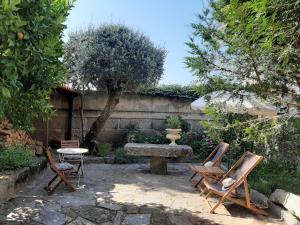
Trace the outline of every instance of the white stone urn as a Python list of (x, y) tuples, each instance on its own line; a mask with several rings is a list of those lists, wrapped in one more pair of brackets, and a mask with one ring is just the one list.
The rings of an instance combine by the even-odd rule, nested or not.
[(181, 133), (181, 129), (172, 129), (168, 128), (167, 130), (166, 128), (167, 133), (166, 138), (171, 140), (171, 143), (168, 145), (172, 146), (176, 146), (177, 145), (175, 141), (181, 138), (180, 131)]

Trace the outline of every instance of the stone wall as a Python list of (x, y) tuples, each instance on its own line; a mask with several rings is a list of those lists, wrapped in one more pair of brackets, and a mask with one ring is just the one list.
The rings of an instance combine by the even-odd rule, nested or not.
[[(126, 140), (126, 129), (129, 124), (134, 124), (141, 132), (148, 133), (154, 133), (165, 129), (164, 119), (169, 115), (181, 115), (190, 124), (191, 130), (196, 131), (200, 130), (199, 120), (205, 117), (197, 111), (191, 110), (190, 104), (193, 100), (189, 99), (172, 98), (157, 96), (147, 96), (131, 94), (123, 94), (114, 112), (106, 123), (99, 141), (112, 143), (113, 142), (121, 142)], [(68, 101), (58, 94), (52, 97), (56, 111), (54, 116), (48, 124), (49, 130), (49, 141), (64, 139), (66, 135), (68, 120)], [(84, 101), (84, 126), (86, 133), (92, 124), (105, 106), (106, 96), (96, 92), (85, 96)], [(81, 135), (81, 124), (79, 112), (79, 97), (75, 97), (73, 104), (72, 134), (72, 138), (76, 139), (80, 139)], [(43, 123), (39, 122), (38, 127), (46, 127)]]

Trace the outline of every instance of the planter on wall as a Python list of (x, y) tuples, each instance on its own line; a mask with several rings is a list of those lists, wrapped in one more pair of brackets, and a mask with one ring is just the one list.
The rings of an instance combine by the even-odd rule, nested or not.
[(167, 133), (166, 138), (172, 141), (171, 142), (171, 143), (168, 145), (173, 146), (177, 145), (175, 141), (181, 138), (180, 131), (181, 133), (181, 129), (172, 129), (168, 128), (167, 130), (166, 128)]

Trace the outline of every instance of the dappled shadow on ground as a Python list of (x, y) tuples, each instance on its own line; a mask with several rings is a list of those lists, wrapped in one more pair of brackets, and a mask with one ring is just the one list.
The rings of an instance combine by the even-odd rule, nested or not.
[[(265, 218), (258, 218), (244, 209), (236, 206), (230, 207), (230, 213), (223, 207), (224, 211), (220, 210), (214, 215), (208, 213), (208, 208), (204, 200), (196, 190), (192, 188), (188, 180), (190, 173), (189, 168), (187, 164), (173, 164), (169, 165), (169, 175), (162, 176), (150, 174), (147, 164), (112, 165), (106, 164), (85, 164), (85, 175), (81, 180), (82, 188), (74, 192), (70, 192), (61, 185), (53, 195), (48, 196), (42, 187), (50, 180), (53, 175), (49, 170), (45, 171), (34, 181), (29, 184), (20, 191), (15, 198), (6, 203), (0, 210), (0, 224), (77, 224), (82, 220), (90, 221), (93, 224), (101, 224), (107, 222), (115, 222), (115, 224), (122, 224), (130, 223), (131, 220), (149, 221), (153, 224), (162, 224), (166, 225), (170, 224), (181, 224), (185, 225), (196, 224), (212, 225), (217, 224), (236, 224), (240, 225), (255, 224), (267, 224)], [(77, 185), (77, 177), (73, 177), (72, 181), (75, 186)], [(58, 219), (54, 223), (53, 218)]]
[[(209, 219), (205, 219), (198, 216), (187, 210), (171, 210), (159, 204), (143, 205), (142, 206), (128, 203), (126, 204), (122, 204), (112, 201), (99, 203), (90, 205), (82, 204), (68, 206), (64, 205), (60, 205), (56, 202), (44, 200), (41, 202), (41, 200), (33, 199), (24, 203), (21, 198), (15, 198), (10, 203), (18, 203), (20, 207), (14, 208), (10, 206), (12, 211), (10, 212), (4, 207), (1, 212), (3, 213), (0, 219), (0, 224), (7, 225), (12, 224), (16, 225), (27, 224), (44, 224), (48, 225), (53, 224), (87, 224), (91, 225), (96, 224), (130, 224), (173, 225), (215, 225), (220, 224)], [(38, 200), (41, 204), (36, 204)]]

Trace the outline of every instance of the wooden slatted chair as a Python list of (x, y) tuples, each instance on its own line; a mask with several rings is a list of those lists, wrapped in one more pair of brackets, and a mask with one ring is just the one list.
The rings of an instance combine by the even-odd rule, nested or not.
[[(81, 172), (83, 175), (82, 164), (81, 156), (75, 155), (64, 155), (64, 156), (63, 160), (72, 164), (78, 164), (77, 171), (78, 174), (80, 170), (81, 168)], [(80, 145), (79, 140), (61, 140), (61, 148), (79, 148)]]
[[(201, 166), (190, 166), (191, 170), (192, 170), (193, 174), (190, 178), (190, 180), (193, 184), (194, 187), (196, 187), (202, 183), (204, 176), (203, 176), (205, 171), (206, 176), (211, 176), (211, 178), (215, 179), (219, 177), (220, 175), (222, 176), (225, 172), (220, 173), (220, 170), (222, 171), (220, 168), (222, 160), (226, 152), (227, 153), (229, 149), (229, 144), (224, 142), (223, 142), (221, 143), (220, 143), (202, 163)], [(208, 161), (212, 162), (212, 167), (218, 167), (219, 169), (209, 169), (209, 167), (204, 167), (205, 163), (210, 162)], [(200, 176), (199, 180), (197, 181), (194, 180), (197, 174)], [(219, 171), (215, 174), (214, 171)]]
[[(203, 183), (208, 192), (205, 199), (208, 199), (213, 193), (215, 195), (221, 198), (213, 207), (208, 200), (207, 201), (211, 209), (209, 213), (214, 213), (217, 207), (225, 201), (230, 201), (236, 204), (244, 207), (248, 209), (257, 214), (268, 215), (268, 213), (262, 209), (258, 208), (251, 200), (249, 190), (247, 178), (248, 176), (260, 162), (262, 162), (263, 158), (262, 156), (254, 154), (250, 152), (246, 152), (235, 164), (223, 177), (223, 178), (216, 183), (211, 183), (205, 179)], [(235, 179), (233, 183), (228, 189), (224, 189), (222, 182), (224, 179), (229, 178)], [(244, 189), (245, 195), (243, 196), (238, 193), (238, 189), (242, 184)]]
[[(62, 182), (68, 187), (72, 190), (70, 191), (76, 191), (76, 190), (69, 181), (68, 178), (70, 174), (76, 172), (73, 165), (70, 164), (65, 162), (63, 163), (56, 163), (51, 153), (50, 148), (46, 149), (44, 149), (44, 152), (46, 156), (48, 162), (50, 166), (50, 168), (55, 174), (55, 175), (48, 183), (46, 187), (43, 188), (47, 191), (47, 192), (49, 195), (53, 193)], [(59, 178), (59, 180), (52, 188), (51, 186), (54, 181), (58, 179), (56, 178)]]
[(80, 145), (79, 140), (61, 140), (61, 148), (78, 148), (79, 146)]

